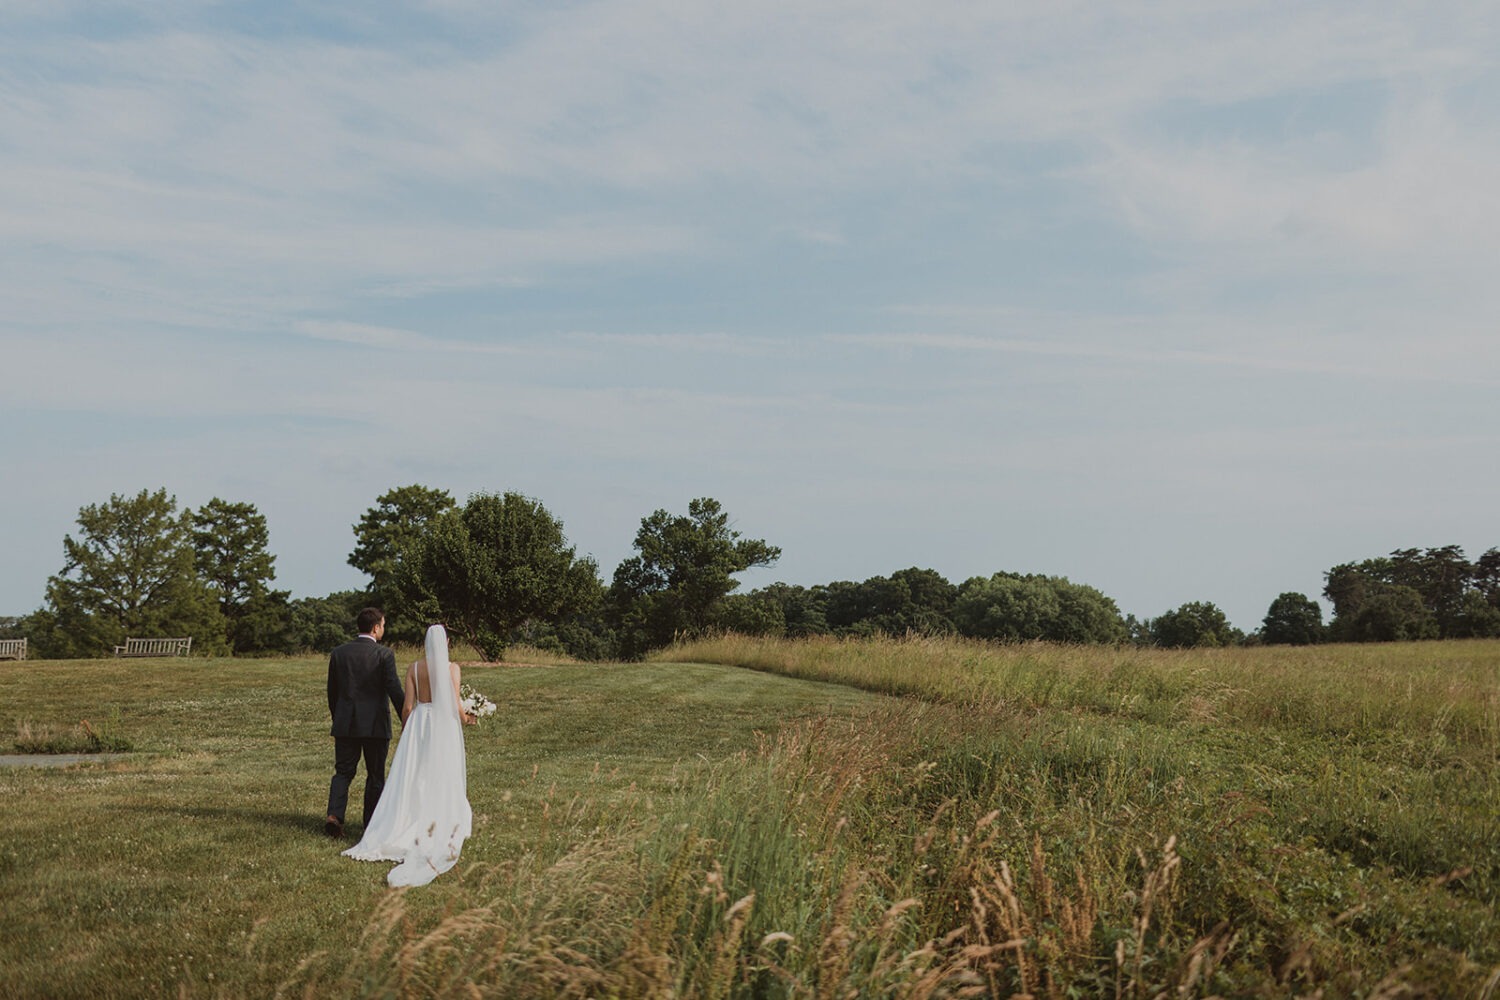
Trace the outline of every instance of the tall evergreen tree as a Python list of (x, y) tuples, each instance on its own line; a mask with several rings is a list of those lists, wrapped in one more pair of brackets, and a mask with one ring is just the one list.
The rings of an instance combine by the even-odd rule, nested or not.
[(565, 537), (562, 524), (540, 502), (512, 491), (501, 495), (477, 493), (460, 509), (436, 515), (401, 551), (388, 589), (391, 599), (388, 613), (410, 629), (441, 620), (490, 659), (500, 659), (513, 631), (531, 621), (555, 624), (598, 605), (602, 590), (595, 563), (590, 557), (577, 557)]
[(192, 513), (192, 537), (198, 574), (217, 597), (219, 610), (227, 622), (227, 639), (234, 652), (286, 651), (290, 640), (289, 592), (273, 590), (275, 557), (268, 551), (269, 538), (266, 520), (251, 503), (230, 503), (216, 497)]
[(742, 538), (730, 525), (728, 515), (712, 497), (691, 500), (687, 516), (673, 515), (660, 509), (643, 519), (634, 544), (639, 554), (623, 561), (616, 570), (609, 594), (610, 623), (617, 629), (622, 655), (634, 658), (649, 649), (670, 644), (676, 636), (695, 634), (713, 625), (722, 600), (739, 585), (732, 575), (753, 567), (773, 564), (781, 551), (763, 540)]

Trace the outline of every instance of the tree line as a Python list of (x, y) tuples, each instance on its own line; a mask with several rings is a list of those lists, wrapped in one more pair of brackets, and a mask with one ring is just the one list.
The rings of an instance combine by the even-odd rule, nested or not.
[(1318, 601), (1292, 591), (1276, 597), (1257, 631), (1243, 633), (1210, 601), (1189, 602), (1149, 620), (1121, 614), (1113, 598), (1061, 576), (999, 572), (953, 584), (935, 570), (913, 567), (870, 579), (805, 586), (776, 583), (740, 594), (735, 574), (776, 563), (781, 551), (764, 540), (742, 537), (716, 499), (694, 498), (683, 515), (660, 509), (643, 518), (630, 555), (605, 583), (593, 558), (577, 555), (558, 519), (539, 501), (515, 492), (473, 494), (461, 505), (446, 491), (413, 484), (388, 490), (352, 525), (355, 543), (347, 561), (369, 578), (367, 588), (297, 599), (276, 587), (266, 519), (252, 504), (215, 498), (197, 509), (180, 509), (163, 488), (80, 508), (77, 534), (64, 537), (65, 567), (47, 581), (45, 606), (19, 619), (0, 620), (0, 636), (27, 636), (35, 656), (96, 657), (132, 636), (193, 635), (196, 649), (210, 655), (286, 654), (329, 648), (344, 640), (357, 609), (372, 604), (386, 610), (390, 640), (416, 642), (429, 622), (442, 621), (492, 660), (516, 642), (590, 659), (634, 658), (681, 638), (719, 630), (770, 636), (952, 635), (1007, 642), (1037, 641), (1184, 647), (1269, 643), (1354, 642), (1500, 636), (1500, 550), (1490, 549), (1471, 564), (1458, 546), (1404, 550), (1327, 570), (1323, 594), (1334, 610), (1326, 625)]

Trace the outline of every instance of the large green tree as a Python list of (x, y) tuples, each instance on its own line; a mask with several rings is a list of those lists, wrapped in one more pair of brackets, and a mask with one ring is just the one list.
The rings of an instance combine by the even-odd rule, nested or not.
[(1151, 620), (1148, 629), (1155, 646), (1174, 648), (1229, 646), (1238, 643), (1242, 637), (1229, 623), (1223, 611), (1211, 602), (1188, 602)]
[(958, 589), (935, 570), (912, 567), (884, 576), (871, 577), (862, 582), (836, 581), (821, 590), (828, 627), (838, 634), (863, 635), (878, 633), (898, 636), (913, 633), (932, 635), (950, 633), (956, 630), (951, 616)]
[(395, 574), (389, 584), (390, 604), (386, 611), (409, 626), (443, 621), (490, 659), (500, 659), (512, 633), (528, 622), (557, 623), (597, 605), (603, 592), (594, 560), (577, 556), (564, 535), (563, 526), (540, 502), (513, 491), (502, 494), (478, 493), (461, 508), (429, 518), (420, 533), (406, 543), (395, 562)]
[[(778, 606), (784, 636), (801, 637), (828, 633), (829, 626), (826, 616), (826, 588), (821, 586), (810, 588), (778, 582), (752, 592), (751, 596), (774, 602)], [(756, 621), (765, 621), (759, 616)], [(771, 618), (777, 617), (773, 612)]]
[(1435, 638), (1455, 638), (1500, 635), (1500, 587), (1500, 558), (1492, 549), (1471, 565), (1457, 545), (1422, 549), (1412, 548), (1393, 551), (1389, 556), (1336, 565), (1326, 572), (1324, 594), (1334, 606), (1333, 619), (1329, 627), (1330, 638), (1340, 641), (1388, 641)]
[(302, 597), (289, 602), (289, 632), (287, 645), (291, 651), (328, 651), (351, 638), (359, 610), (368, 605), (369, 596), (365, 591), (352, 590), (332, 593), (324, 597)]
[(1491, 603), (1479, 589), (1473, 589), (1466, 592), (1445, 638), (1473, 638), (1500, 637), (1500, 604)]
[(959, 587), (952, 617), (961, 635), (1007, 641), (1045, 641), (1075, 643), (1107, 643), (1125, 640), (1127, 630), (1114, 601), (1093, 587), (1073, 583), (1064, 577), (1000, 572), (988, 577), (973, 577)]
[(615, 571), (609, 595), (609, 609), (623, 656), (636, 657), (649, 649), (670, 644), (676, 636), (695, 634), (714, 626), (721, 603), (739, 585), (732, 575), (754, 567), (773, 564), (780, 556), (780, 549), (762, 540), (744, 538), (730, 526), (729, 516), (712, 497), (692, 499), (686, 515), (674, 515), (660, 509), (643, 519), (633, 545), (639, 554), (623, 561)]
[(376, 505), (365, 512), (353, 528), (357, 542), (347, 562), (370, 577), (370, 591), (378, 600), (383, 599), (398, 569), (402, 553), (426, 533), (428, 525), (457, 506), (449, 492), (415, 484), (391, 489), (376, 499)]
[(1287, 592), (1281, 594), (1272, 602), (1262, 623), (1261, 638), (1265, 643), (1300, 645), (1319, 643), (1323, 637), (1322, 609), (1318, 603), (1300, 593)]
[(81, 507), (77, 520), (79, 534), (64, 537), (66, 562), (62, 571), (47, 581), (47, 606), (36, 620), (46, 631), (39, 642), (50, 656), (102, 656), (128, 635), (147, 637), (193, 636), (195, 652), (213, 653), (226, 651), (226, 624), (213, 593), (196, 572), (190, 513), (178, 510), (175, 498), (162, 489), (152, 492), (143, 490), (134, 496), (112, 494), (108, 502)]
[(1413, 548), (1397, 550), (1390, 555), (1390, 582), (1414, 590), (1431, 613), (1441, 634), (1448, 638), (1459, 632), (1464, 613), (1465, 598), (1474, 571), (1458, 545), (1440, 547), (1421, 549)]
[(900, 618), (894, 623), (901, 632), (917, 632), (927, 634), (951, 633), (955, 628), (950, 616), (956, 601), (959, 587), (931, 568), (910, 567), (891, 574), (891, 579), (903, 583), (910, 593), (910, 603), (902, 609)]
[(268, 550), (269, 536), (265, 517), (250, 503), (231, 503), (215, 497), (191, 514), (193, 543), (198, 574), (217, 597), (219, 610), (227, 622), (227, 639), (234, 652), (288, 651), (291, 644), (289, 592), (273, 590), (275, 557)]
[(902, 610), (911, 604), (910, 589), (903, 581), (884, 576), (874, 576), (861, 581), (837, 580), (828, 584), (821, 590), (828, 627), (839, 635), (867, 636), (882, 633), (891, 634), (890, 625), (901, 617)]
[(786, 621), (783, 606), (776, 596), (762, 589), (743, 594), (731, 593), (721, 601), (715, 613), (714, 626), (729, 632), (746, 635), (782, 636), (786, 634)]
[(1438, 621), (1417, 590), (1407, 586), (1380, 583), (1373, 586), (1354, 613), (1339, 619), (1341, 639), (1357, 642), (1384, 642), (1435, 639), (1441, 637), (1441, 629)]
[(1500, 549), (1492, 547), (1475, 560), (1470, 566), (1470, 589), (1465, 595), (1455, 635), (1461, 637), (1491, 637), (1500, 636)]
[(1471, 568), (1471, 580), (1473, 588), (1485, 601), (1495, 607), (1500, 609), (1500, 549), (1492, 547), (1475, 560)]

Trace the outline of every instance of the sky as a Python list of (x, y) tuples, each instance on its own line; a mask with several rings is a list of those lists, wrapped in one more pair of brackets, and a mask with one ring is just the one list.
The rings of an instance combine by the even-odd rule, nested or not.
[(415, 483), (467, 496), (514, 490), (542, 501), (608, 580), (647, 514), (715, 497), (742, 534), (782, 548), (778, 564), (742, 574), (742, 587), (858, 580), (918, 565), (958, 582), (1000, 571), (1054, 574), (1097, 587), (1138, 618), (1209, 600), (1250, 631), (1282, 591), (1319, 596), (1325, 569), (1403, 548), (1460, 544), (1471, 558), (1500, 543), (1500, 280), (1500, 8), (1478, 2), (1257, 4), (1188, 0), (1133, 5), (815, 0), (714, 5), (648, 0), (386, 3), (8, 0), (0, 20), (0, 615), (37, 609), (83, 506), (162, 487), (189, 508), (214, 498), (252, 503), (267, 519), (279, 586), (299, 597), (358, 587), (352, 526), (390, 488)]

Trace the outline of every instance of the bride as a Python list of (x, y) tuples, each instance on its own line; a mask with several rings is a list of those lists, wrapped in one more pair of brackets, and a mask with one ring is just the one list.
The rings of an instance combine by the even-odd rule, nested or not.
[(440, 623), (427, 629), (424, 658), (413, 663), (406, 674), (401, 733), (384, 790), (359, 843), (342, 853), (356, 860), (401, 862), (386, 876), (390, 887), (426, 885), (457, 862), (463, 841), (471, 834), (472, 813), (466, 794), (466, 757), (461, 725), (475, 722), (459, 701), (460, 668), (449, 661), (447, 633)]

